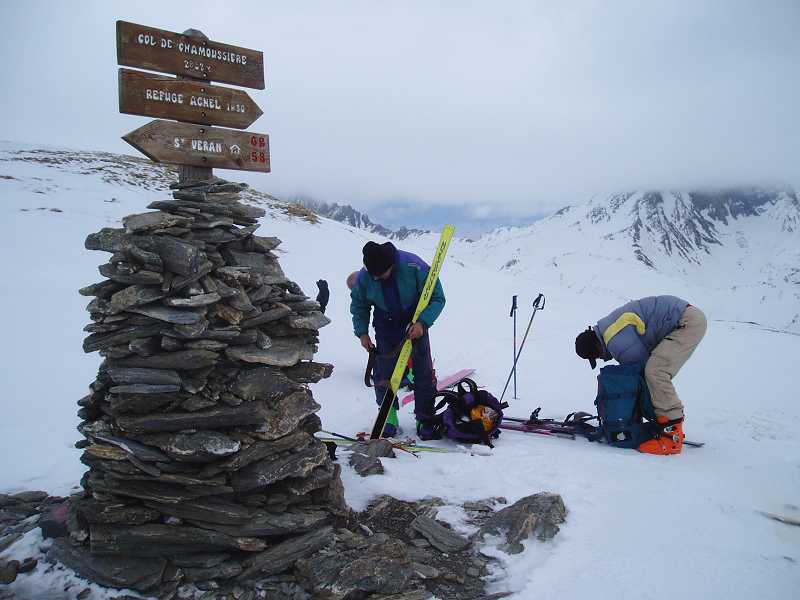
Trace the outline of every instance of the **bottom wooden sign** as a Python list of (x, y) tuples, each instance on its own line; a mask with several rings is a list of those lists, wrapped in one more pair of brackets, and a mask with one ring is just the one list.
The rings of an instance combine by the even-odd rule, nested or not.
[(162, 163), (265, 172), (270, 172), (269, 140), (268, 135), (200, 125), (195, 125), (163, 120), (155, 120), (129, 133), (122, 138), (153, 161)]

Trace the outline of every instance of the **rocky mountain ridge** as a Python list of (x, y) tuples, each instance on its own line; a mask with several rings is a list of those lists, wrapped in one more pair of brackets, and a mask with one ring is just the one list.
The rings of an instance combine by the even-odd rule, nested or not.
[(587, 204), (566, 207), (526, 228), (500, 228), (469, 245), (460, 245), (464, 258), (522, 277), (590, 291), (610, 291), (623, 299), (662, 293), (685, 294), (714, 307), (718, 314), (735, 315), (749, 314), (748, 319), (783, 330), (800, 331), (800, 197), (792, 187), (764, 188), (751, 187), (708, 191), (637, 191), (592, 198)]
[(361, 212), (349, 205), (341, 205), (337, 203), (328, 203), (305, 196), (298, 196), (292, 200), (312, 210), (317, 214), (351, 226), (360, 229), (394, 240), (404, 240), (411, 236), (417, 236), (430, 233), (430, 231), (416, 228), (408, 228), (403, 226), (395, 230), (373, 222), (367, 214)]

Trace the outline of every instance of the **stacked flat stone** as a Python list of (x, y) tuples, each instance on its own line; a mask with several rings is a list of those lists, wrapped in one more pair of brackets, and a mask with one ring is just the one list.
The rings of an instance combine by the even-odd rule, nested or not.
[(325, 445), (312, 435), (322, 426), (315, 412), (320, 408), (307, 385), (332, 374), (332, 365), (312, 362), (318, 340), (318, 329), (330, 322), (302, 290), (285, 276), (273, 251), (281, 240), (254, 235), (264, 210), (238, 202), (245, 185), (216, 180), (174, 185), (173, 200), (155, 201), (147, 207), (156, 211), (125, 216), (122, 229), (104, 229), (87, 237), (86, 249), (111, 252), (111, 260), (98, 268), (106, 280), (81, 289), (80, 294), (94, 297), (87, 307), (93, 323), (86, 327), (85, 352), (99, 351), (105, 359), (88, 395), (80, 401), (82, 462), (90, 468), (81, 482), (85, 492), (71, 504), (70, 540), (55, 544), (52, 556), (102, 584), (171, 596), (179, 586), (193, 581), (206, 588), (263, 580), (292, 569), (297, 561), (333, 542), (332, 520), (345, 510), (338, 464), (331, 463)]

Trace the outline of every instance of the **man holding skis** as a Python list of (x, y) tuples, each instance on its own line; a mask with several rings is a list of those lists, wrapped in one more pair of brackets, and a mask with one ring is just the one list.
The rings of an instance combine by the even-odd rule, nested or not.
[(704, 336), (707, 326), (705, 315), (700, 309), (675, 296), (664, 295), (647, 297), (632, 301), (616, 309), (599, 321), (594, 329), (590, 327), (578, 335), (575, 342), (576, 353), (582, 358), (589, 360), (591, 368), (595, 368), (597, 359), (616, 359), (621, 365), (646, 361), (644, 373), (660, 429), (658, 437), (642, 443), (638, 448), (640, 452), (663, 455), (680, 453), (683, 445), (683, 405), (672, 383), (672, 379), (689, 358)]
[[(427, 308), (420, 314), (418, 322), (410, 323), (423, 290), (430, 266), (418, 256), (408, 252), (397, 250), (391, 242), (380, 244), (370, 241), (362, 248), (364, 268), (359, 271), (351, 291), (351, 311), (355, 335), (365, 350), (376, 352), (373, 376), (374, 376), (376, 401), (380, 405), (389, 387), (389, 382), (402, 344), (407, 337), (413, 342), (412, 361), (414, 366), (415, 410), (418, 437), (424, 440), (440, 438), (433, 421), (435, 388), (428, 332), (445, 305), (445, 297), (441, 283), (437, 282)], [(368, 330), (372, 310), (377, 348), (373, 343)], [(384, 435), (391, 437), (397, 434), (396, 427), (388, 422), (384, 429)]]

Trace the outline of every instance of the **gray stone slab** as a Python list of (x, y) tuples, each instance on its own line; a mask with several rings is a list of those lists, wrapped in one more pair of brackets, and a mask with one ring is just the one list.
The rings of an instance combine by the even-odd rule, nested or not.
[(105, 264), (98, 267), (99, 273), (117, 283), (129, 285), (160, 285), (163, 281), (163, 276), (161, 273), (144, 269), (131, 272), (127, 272), (120, 269), (115, 265), (111, 264)]
[(289, 435), (271, 441), (257, 441), (224, 460), (209, 465), (201, 471), (201, 475), (212, 475), (225, 471), (236, 471), (248, 465), (272, 456), (286, 452), (292, 449), (300, 449), (305, 447), (313, 441), (311, 435), (302, 431), (297, 431)]
[(108, 280), (103, 281), (89, 285), (79, 289), (79, 294), (85, 296), (97, 296), (106, 299), (110, 298), (112, 294), (126, 287), (120, 283)]
[(326, 448), (323, 443), (311, 445), (305, 449), (282, 457), (271, 457), (249, 465), (231, 475), (231, 483), (237, 492), (243, 492), (266, 488), (272, 484), (287, 478), (300, 478), (308, 476), (314, 468), (324, 464), (329, 461)]
[(109, 554), (133, 556), (167, 556), (177, 553), (196, 553), (230, 549), (251, 552), (258, 552), (264, 549), (266, 545), (263, 541), (254, 538), (234, 537), (217, 532), (194, 527), (171, 525), (148, 524), (139, 526), (121, 527), (102, 525), (94, 525), (90, 527), (90, 546), (93, 554)]
[(115, 252), (122, 251), (129, 242), (130, 235), (126, 233), (124, 229), (118, 228), (104, 228), (99, 231), (88, 235), (85, 241), (85, 248), (89, 250), (99, 250), (107, 252)]
[(110, 303), (113, 308), (119, 311), (128, 310), (134, 307), (151, 303), (164, 297), (164, 292), (161, 291), (160, 287), (137, 285), (132, 285), (111, 295)]
[(291, 327), (296, 329), (317, 330), (331, 323), (331, 320), (320, 312), (309, 312), (301, 315), (291, 316), (287, 319), (287, 324)]
[(160, 394), (180, 391), (180, 385), (160, 384), (132, 384), (112, 386), (108, 391), (113, 394)]
[(201, 322), (204, 318), (206, 313), (206, 309), (184, 309), (174, 308), (157, 304), (147, 304), (149, 305), (128, 307), (126, 311), (148, 316), (157, 320), (180, 325), (189, 325)]
[(312, 360), (314, 353), (314, 347), (301, 338), (272, 338), (272, 345), (265, 350), (254, 346), (231, 346), (224, 351), (231, 360), (239, 360), (252, 364), (262, 364), (280, 367), (289, 367), (297, 364), (302, 360)]
[(271, 308), (263, 312), (258, 316), (242, 321), (241, 328), (246, 329), (274, 321), (290, 315), (292, 312), (290, 308), (283, 304), (277, 303)]
[(266, 253), (274, 249), (282, 243), (281, 240), (276, 237), (266, 237), (254, 235), (250, 238), (253, 250), (259, 252)]
[(117, 436), (105, 434), (96, 433), (91, 436), (98, 440), (117, 447), (145, 462), (169, 461), (169, 457), (158, 449), (132, 440)]
[(186, 581), (192, 582), (199, 581), (223, 580), (235, 577), (241, 573), (243, 569), (240, 563), (233, 561), (227, 561), (215, 566), (204, 568), (198, 568), (186, 567), (182, 569)]
[(205, 463), (222, 459), (237, 453), (241, 447), (241, 442), (230, 437), (219, 431), (198, 431), (191, 433), (181, 433), (170, 436), (167, 442), (159, 447), (175, 460), (183, 462)]
[(82, 577), (108, 587), (117, 588), (127, 588), (142, 592), (147, 592), (154, 589), (160, 582), (166, 566), (166, 560), (159, 558), (135, 558), (124, 556), (98, 556), (90, 554), (84, 547), (73, 547), (64, 539), (56, 539), (47, 553), (47, 562), (58, 562), (73, 570)]
[(245, 570), (238, 576), (238, 580), (252, 580), (279, 573), (287, 570), (294, 565), (297, 560), (308, 557), (323, 548), (333, 543), (334, 539), (333, 528), (325, 527), (319, 530), (307, 533), (280, 543), (264, 551), (245, 561)]
[(171, 394), (127, 394), (121, 395), (109, 394), (106, 398), (110, 404), (108, 411), (112, 416), (117, 416), (125, 414), (146, 414), (155, 412), (171, 404), (182, 401), (181, 395), (173, 393)]
[(139, 525), (159, 520), (161, 516), (158, 510), (138, 505), (132, 505), (121, 503), (111, 503), (101, 502), (92, 498), (84, 498), (79, 501), (78, 511), (82, 518), (90, 523), (128, 525)]
[(148, 506), (152, 507), (164, 514), (184, 519), (189, 519), (222, 525), (239, 525), (247, 523), (252, 517), (253, 511), (245, 506), (232, 501), (210, 497), (187, 500), (176, 504), (147, 502)]
[(287, 377), (282, 370), (265, 366), (242, 369), (229, 387), (232, 393), (246, 400), (252, 400), (277, 401), (291, 393), (302, 389), (301, 385)]
[(153, 237), (154, 243), (154, 250), (159, 255), (163, 262), (165, 269), (175, 274), (186, 276), (192, 276), (198, 273), (205, 260), (204, 253), (193, 245), (170, 236), (159, 235)]
[(303, 362), (284, 369), (285, 374), (291, 379), (299, 383), (316, 383), (325, 378), (330, 377), (334, 369), (334, 365), (327, 363)]
[(123, 224), (127, 233), (148, 232), (155, 230), (178, 226), (179, 227), (190, 226), (194, 220), (190, 218), (166, 213), (160, 211), (156, 211), (129, 215), (122, 218)]
[(328, 523), (331, 519), (329, 512), (319, 510), (292, 510), (282, 513), (275, 513), (263, 511), (255, 511), (249, 520), (239, 525), (224, 525), (208, 524), (193, 521), (193, 524), (233, 536), (241, 536), (268, 537), (292, 535), (309, 531), (320, 527)]
[(445, 527), (436, 520), (420, 515), (411, 524), (411, 529), (417, 532), (430, 542), (431, 545), (444, 553), (450, 553), (459, 552), (467, 549), (470, 545), (470, 541), (452, 530)]
[(384, 468), (379, 458), (367, 456), (363, 454), (354, 453), (350, 455), (348, 462), (353, 469), (362, 477), (384, 474)]
[(263, 402), (249, 402), (237, 407), (222, 407), (205, 411), (181, 413), (175, 412), (171, 413), (136, 416), (122, 416), (117, 418), (117, 424), (121, 429), (134, 433), (142, 433), (164, 431), (180, 431), (186, 429), (211, 429), (232, 427), (240, 425), (251, 425), (262, 424), (270, 413)]
[(189, 308), (207, 306), (215, 303), (221, 300), (221, 297), (218, 293), (215, 292), (211, 293), (194, 295), (188, 298), (174, 297), (169, 297), (164, 299), (164, 303), (169, 306)]
[(106, 371), (113, 381), (117, 384), (154, 384), (180, 386), (181, 380), (180, 376), (175, 370), (171, 370), (144, 368), (134, 368), (112, 367)]
[(213, 351), (198, 349), (191, 349), (182, 351), (164, 352), (148, 357), (137, 356), (114, 360), (110, 360), (108, 364), (115, 367), (164, 369), (185, 370), (193, 370), (208, 367), (217, 363), (219, 355)]
[(164, 325), (160, 324), (159, 325), (143, 326), (132, 326), (110, 333), (95, 333), (86, 337), (83, 342), (83, 348), (86, 353), (109, 348), (115, 346), (126, 345), (133, 340), (161, 334), (164, 330)]

